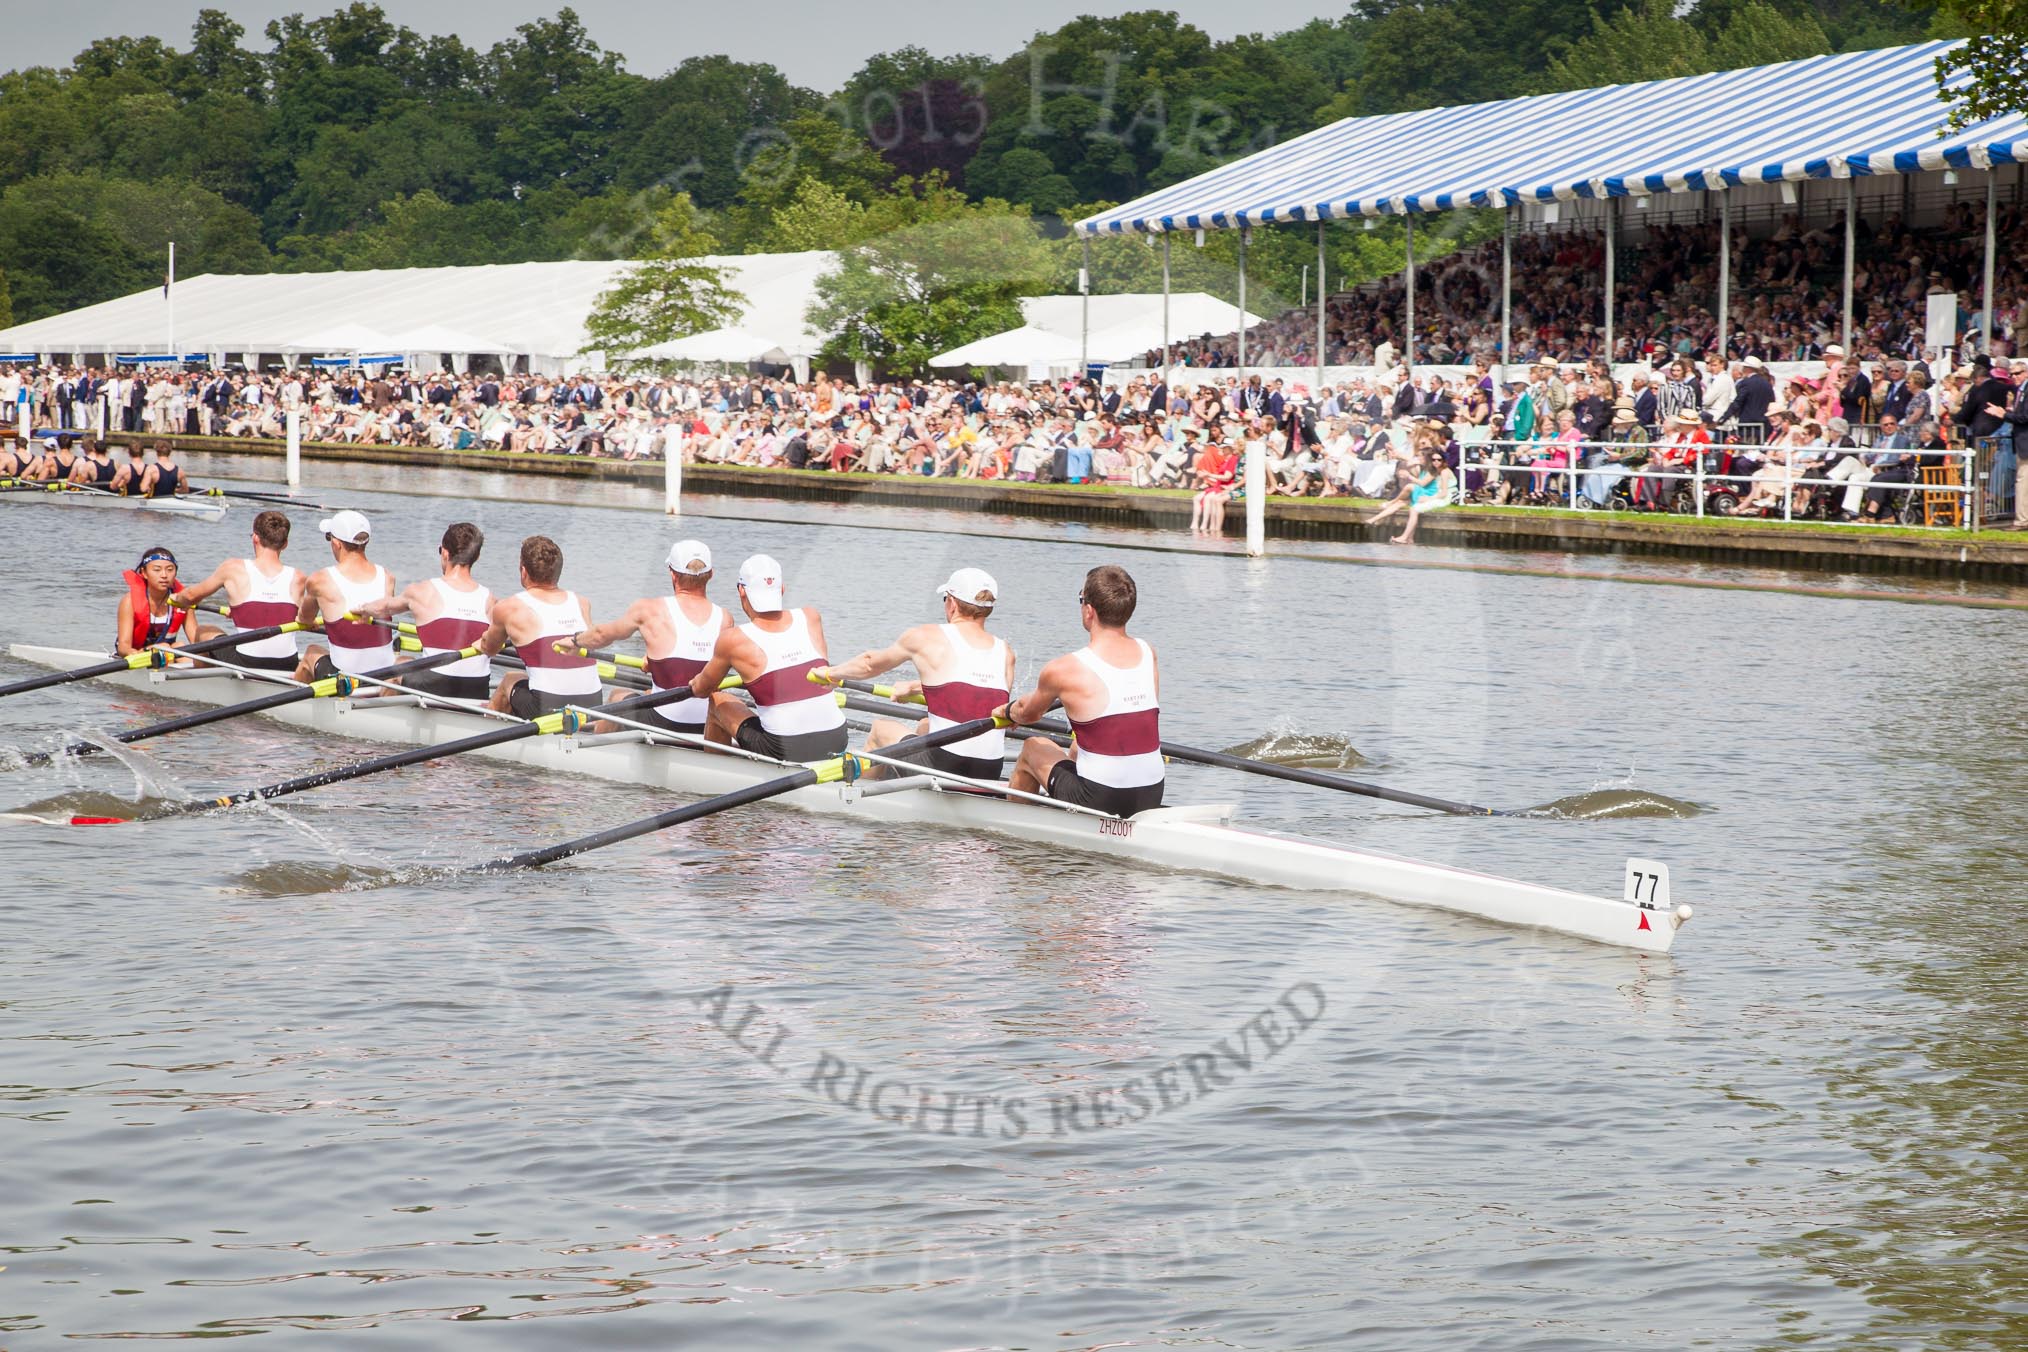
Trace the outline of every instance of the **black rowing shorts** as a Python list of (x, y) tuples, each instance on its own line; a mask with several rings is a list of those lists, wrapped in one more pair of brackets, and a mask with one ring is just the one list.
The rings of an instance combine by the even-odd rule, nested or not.
[(1162, 806), (1164, 783), (1159, 781), (1151, 785), (1129, 788), (1119, 788), (1101, 785), (1085, 779), (1078, 774), (1074, 760), (1067, 758), (1053, 766), (1045, 788), (1046, 795), (1053, 799), (1093, 809), (1121, 818)]
[(742, 721), (736, 729), (734, 740), (738, 746), (753, 753), (782, 761), (807, 763), (837, 755), (846, 749), (849, 731), (843, 724), (833, 729), (778, 737), (764, 729), (758, 715)]
[(490, 697), (490, 677), (485, 675), (447, 675), (435, 670), (423, 670), (404, 676), (400, 682), (403, 688), (424, 694), (467, 701), (484, 702)]
[(299, 664), (299, 658), (292, 656), (278, 656), (268, 657), (243, 655), (228, 649), (221, 659), (249, 670), (292, 674)]
[[(948, 773), (988, 782), (998, 782), (1005, 778), (1005, 759), (973, 757), (956, 754), (942, 747), (918, 748), (891, 758), (917, 765), (921, 765)], [(875, 754), (891, 754), (886, 749)]]
[(579, 695), (562, 695), (536, 691), (525, 678), (513, 687), (508, 704), (508, 711), (516, 717), (526, 720), (561, 710), (572, 705), (588, 708), (594, 707), (603, 702), (602, 692), (594, 691)]

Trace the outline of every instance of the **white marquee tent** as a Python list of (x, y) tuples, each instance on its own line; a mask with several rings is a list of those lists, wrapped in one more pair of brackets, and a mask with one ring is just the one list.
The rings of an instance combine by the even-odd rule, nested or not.
[[(1157, 292), (1089, 296), (1089, 332), (1082, 333), (1086, 298), (1075, 295), (1023, 298), (1020, 303), (1026, 323), (1021, 327), (982, 339), (933, 357), (930, 364), (937, 367), (1020, 366), (1038, 378), (1051, 370), (1074, 369), (1082, 356), (1090, 362), (1117, 363), (1163, 347), (1166, 337), (1171, 341), (1208, 334), (1232, 333), (1242, 324), (1241, 310), (1202, 291), (1171, 294), (1165, 327), (1164, 298)], [(1261, 317), (1248, 313), (1243, 320), (1249, 328), (1262, 322)]]
[[(523, 361), (532, 369), (553, 371), (602, 364), (600, 358), (579, 356), (587, 342), (584, 323), (597, 298), (631, 265), (624, 262), (564, 261), (444, 268), (194, 277), (177, 281), (171, 298), (158, 288), (0, 331), (0, 351), (56, 355), (155, 355), (175, 350), (216, 360), (401, 354), (425, 369), (449, 362), (460, 369), (473, 353)], [(804, 322), (817, 279), (836, 262), (831, 252), (725, 256), (704, 260), (724, 267), (727, 286), (745, 299), (745, 309), (729, 328), (686, 339), (686, 360), (740, 362), (755, 359), (755, 340), (766, 341), (758, 356), (779, 351), (782, 360), (808, 359), (824, 342)]]

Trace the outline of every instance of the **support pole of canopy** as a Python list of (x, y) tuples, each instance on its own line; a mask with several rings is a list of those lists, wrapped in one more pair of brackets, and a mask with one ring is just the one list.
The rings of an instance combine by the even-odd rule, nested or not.
[(1511, 247), (1514, 206), (1509, 204), (1503, 208), (1502, 245), (1502, 275), (1500, 348), (1497, 355), (1495, 385), (1490, 404), (1498, 409), (1507, 385), (1507, 365), (1511, 358)]
[(171, 240), (168, 245), (168, 263), (164, 289), (166, 305), (167, 351), (172, 357), (177, 355), (177, 343), (175, 331), (174, 285), (175, 281), (175, 243)]
[(1243, 225), (1239, 228), (1238, 245), (1238, 307), (1240, 311), (1237, 348), (1238, 373), (1242, 391), (1245, 384), (1247, 357), (1247, 328), (1246, 317), (1247, 295), (1247, 267), (1246, 258), (1249, 230)]
[[(1246, 511), (1246, 553), (1253, 558), (1264, 555), (1264, 518), (1266, 491), (1265, 439), (1248, 436), (1243, 431), (1241, 437), (1242, 468)], [(1238, 398), (1245, 413), (1246, 388), (1247, 284), (1246, 251), (1251, 229), (1243, 224), (1239, 232), (1239, 335), (1238, 353), (1240, 392)]]
[(1718, 349), (1722, 356), (1726, 351), (1729, 338), (1729, 303), (1731, 248), (1730, 225), (1730, 192), (1721, 191), (1719, 195), (1721, 241), (1719, 254), (1718, 313), (1717, 319)]
[(1079, 383), (1086, 378), (1089, 366), (1088, 347), (1089, 325), (1090, 267), (1091, 258), (1090, 234), (1085, 234), (1082, 244), (1082, 264), (1079, 275), (1079, 288), (1081, 297)]
[(1846, 360), (1856, 362), (1857, 358), (1853, 335), (1857, 197), (1857, 179), (1848, 177), (1846, 185), (1841, 341), (1846, 354)]
[(1981, 329), (1981, 351), (1990, 356), (1992, 352), (1996, 241), (1997, 170), (1989, 165), (1987, 173), (1986, 215), (1984, 237), (1983, 284), (1983, 317)]
[(1415, 263), (1412, 213), (1404, 213), (1406, 252), (1405, 280), (1406, 284), (1405, 337), (1403, 349), (1403, 360), (1408, 375), (1413, 378), (1415, 353)]
[(1316, 396), (1321, 406), (1324, 396), (1325, 370), (1327, 359), (1326, 313), (1325, 298), (1326, 254), (1325, 223), (1320, 218), (1317, 224), (1317, 266), (1318, 288), (1317, 292), (1316, 381), (1317, 387)]
[(1618, 199), (1608, 196), (1605, 200), (1604, 250), (1604, 321), (1603, 356), (1607, 369), (1611, 369), (1615, 356), (1614, 332), (1616, 263), (1615, 252)]
[(1171, 280), (1170, 232), (1164, 231), (1161, 242), (1162, 252), (1162, 382), (1165, 386), (1169, 382), (1171, 362), (1170, 313)]

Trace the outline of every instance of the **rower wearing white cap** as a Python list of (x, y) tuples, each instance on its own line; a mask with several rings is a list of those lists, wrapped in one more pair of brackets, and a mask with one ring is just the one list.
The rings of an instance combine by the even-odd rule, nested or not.
[[(707, 667), (689, 682), (693, 694), (712, 701), (705, 735), (712, 741), (732, 744), (776, 760), (808, 762), (835, 755), (847, 745), (847, 730), (833, 693), (809, 681), (808, 674), (828, 663), (821, 619), (815, 608), (786, 609), (781, 565), (769, 555), (753, 555), (741, 565), (737, 586), (747, 622), (721, 631)], [(754, 703), (751, 709), (735, 695), (717, 691), (728, 670), (737, 672)]]
[(493, 708), (527, 719), (554, 712), (568, 705), (592, 706), (601, 702), (602, 688), (595, 660), (577, 655), (571, 638), (591, 626), (589, 603), (560, 585), (564, 554), (550, 537), (535, 535), (524, 538), (519, 555), (521, 591), (494, 604), (491, 625), (478, 644), (489, 657), (511, 640), (526, 671), (505, 676), (491, 698)]
[[(730, 615), (706, 596), (713, 573), (712, 553), (703, 542), (688, 538), (672, 546), (666, 560), (673, 594), (638, 599), (617, 619), (588, 628), (576, 636), (575, 645), (588, 649), (604, 648), (638, 633), (645, 645), (648, 675), (655, 692), (686, 686), (709, 664), (720, 635), (733, 624)], [(680, 733), (703, 734), (709, 715), (709, 701), (701, 696), (644, 710), (642, 719), (665, 722)]]
[(395, 664), (393, 628), (347, 618), (362, 605), (385, 599), (395, 592), (393, 574), (366, 558), (371, 529), (366, 517), (355, 511), (343, 510), (319, 522), (319, 529), (329, 542), (334, 564), (309, 576), (296, 619), (303, 624), (322, 619), (329, 650), (313, 644), (305, 652), (295, 672), (298, 680), (320, 679), (336, 673), (356, 674), (373, 672)]
[[(495, 598), (470, 572), (483, 551), (484, 535), (474, 522), (454, 522), (444, 531), (438, 550), (440, 575), (414, 582), (395, 596), (360, 606), (358, 613), (387, 621), (404, 611), (412, 616), (423, 658), (458, 652), (477, 644), (490, 627)], [(410, 690), (452, 699), (484, 702), (490, 697), (491, 658), (484, 653), (406, 676), (401, 683)]]
[[(1006, 640), (988, 633), (985, 624), (998, 599), (997, 582), (983, 570), (969, 567), (956, 570), (938, 590), (944, 614), (943, 623), (912, 626), (885, 649), (869, 650), (839, 665), (818, 668), (814, 674), (824, 681), (866, 680), (912, 662), (921, 680), (896, 686), (898, 697), (920, 692), (929, 716), (914, 725), (885, 719), (874, 722), (864, 746), (873, 752), (907, 737), (990, 716), (1010, 699), (1016, 656)], [(947, 747), (934, 747), (907, 758), (950, 773), (996, 781), (1004, 774), (1005, 736), (997, 729)], [(882, 767), (873, 772), (876, 777), (888, 772)]]

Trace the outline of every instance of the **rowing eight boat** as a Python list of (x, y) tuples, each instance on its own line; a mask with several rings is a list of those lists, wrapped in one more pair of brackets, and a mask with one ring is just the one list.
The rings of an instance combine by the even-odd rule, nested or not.
[[(995, 834), (1105, 856), (1262, 884), (1309, 890), (1361, 893), (1653, 952), (1667, 952), (1690, 911), (1653, 892), (1642, 902), (1609, 899), (1315, 840), (1269, 835), (1232, 826), (1230, 804), (1168, 807), (1121, 819), (1044, 803), (1012, 800), (952, 787), (924, 778), (856, 784), (829, 784), (802, 788), (774, 801), (803, 810), (883, 822), (927, 824)], [(777, 778), (781, 764), (669, 743), (648, 744), (643, 734), (623, 732), (599, 737), (540, 736), (489, 747), (474, 753), (535, 768), (650, 786), (688, 795), (718, 795)], [(430, 745), (500, 726), (479, 714), (419, 704), (414, 696), (314, 699), (273, 709), (263, 716), (321, 732), (381, 743)], [(211, 705), (240, 703), (271, 682), (216, 671), (172, 669), (121, 672), (97, 678), (114, 684)], [(104, 659), (100, 653), (17, 644), (9, 650), (17, 659), (66, 670)]]
[(219, 499), (192, 496), (156, 497), (125, 496), (81, 485), (57, 484), (37, 489), (15, 489), (0, 491), (0, 502), (25, 503), (52, 503), (117, 510), (147, 511), (212, 521), (222, 518), (229, 504)]

